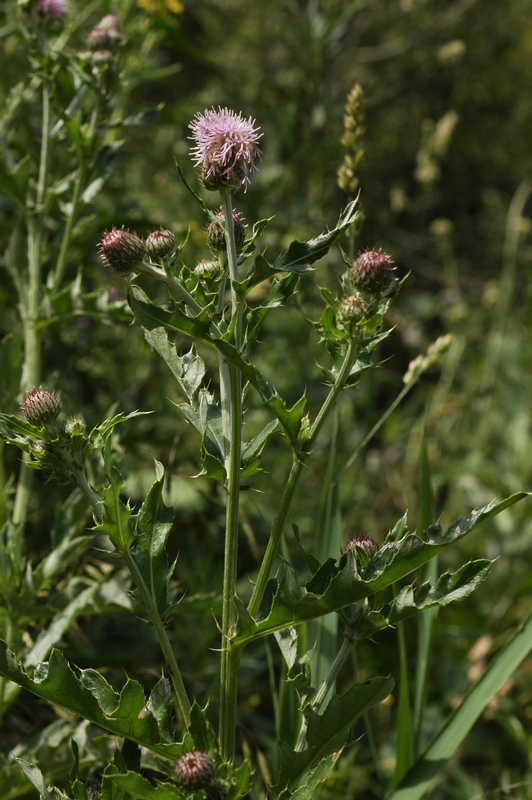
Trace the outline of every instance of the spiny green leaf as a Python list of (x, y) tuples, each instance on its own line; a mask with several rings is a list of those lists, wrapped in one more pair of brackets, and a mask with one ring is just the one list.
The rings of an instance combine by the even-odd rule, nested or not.
[(248, 442), (244, 443), (242, 447), (242, 454), (241, 458), (243, 468), (249, 465), (251, 461), (261, 454), (268, 438), (276, 429), (279, 421), (275, 420), (269, 423), (255, 436)]
[(20, 769), (23, 773), (37, 790), (43, 800), (54, 800), (46, 785), (44, 777), (39, 768), (35, 765), (18, 758), (17, 763)]
[(350, 226), (356, 218), (357, 214), (356, 207), (359, 200), (355, 199), (347, 207), (340, 217), (336, 226), (333, 230), (324, 232), (316, 238), (305, 242), (293, 241), (284, 255), (278, 257), (274, 264), (274, 268), (279, 271), (306, 271), (316, 261), (326, 255), (330, 248)]
[(157, 479), (150, 489), (137, 515), (131, 519), (135, 522), (135, 540), (136, 547), (133, 553), (133, 557), (143, 578), (144, 582), (154, 601), (161, 616), (165, 614), (167, 606), (167, 587), (173, 570), (168, 565), (166, 546), (174, 515), (172, 509), (165, 506), (162, 499), (162, 495), (164, 480), (164, 469), (161, 463), (156, 462), (156, 471)]
[(332, 558), (327, 561), (305, 586), (299, 585), (294, 571), (285, 565), (282, 577), (274, 591), (270, 609), (257, 624), (253, 636), (237, 634), (234, 641), (242, 643), (249, 638), (257, 638), (273, 631), (311, 619), (333, 611), (338, 611), (393, 584), (424, 564), (451, 544), (471, 532), (484, 522), (527, 496), (527, 492), (520, 492), (497, 504), (493, 503), (472, 512), (453, 523), (445, 533), (431, 526), (425, 533), (426, 542), (414, 534), (405, 535), (400, 541), (387, 542), (374, 556), (359, 578), (353, 567), (353, 555), (349, 552), (341, 558), (338, 565)]
[(175, 785), (168, 782), (164, 783), (159, 783), (155, 786), (136, 772), (128, 772), (125, 774), (118, 774), (108, 775), (107, 778), (111, 783), (125, 791), (128, 796), (133, 797), (137, 800), (186, 800), (187, 795), (180, 791)]
[(168, 330), (185, 334), (212, 347), (215, 346), (209, 333), (210, 323), (201, 316), (189, 317), (178, 309), (170, 312), (152, 303), (140, 289), (133, 284), (129, 287), (128, 302), (134, 313), (136, 322), (149, 331), (162, 327)]
[(293, 750), (281, 741), (279, 746), (280, 764), (280, 772), (278, 781), (274, 789), (277, 793), (286, 788), (291, 791), (296, 788), (299, 781), (304, 774), (315, 767), (325, 758), (341, 749), (345, 743), (350, 728), (358, 717), (388, 696), (393, 689), (394, 681), (390, 678), (379, 677), (362, 684), (356, 684), (341, 696), (334, 695), (321, 715), (308, 708), (307, 712), (307, 749), (300, 752)]
[(131, 518), (132, 510), (120, 500), (120, 492), (124, 482), (116, 467), (110, 467), (107, 476), (110, 482), (101, 492), (105, 511), (104, 522), (95, 527), (95, 530), (100, 530), (107, 533), (118, 552), (123, 552), (131, 547), (134, 537), (133, 525)]
[(341, 753), (341, 750), (331, 755), (324, 759), (310, 772), (304, 785), (300, 787), (293, 792), (289, 791), (283, 791), (279, 796), (278, 800), (314, 800), (316, 793), (319, 788), (327, 779), (330, 773)]
[(118, 696), (101, 676), (96, 680), (94, 670), (88, 670), (85, 679), (88, 686), (84, 685), (85, 672), (81, 671), (79, 680), (58, 650), (53, 650), (48, 662), (41, 662), (36, 669), (32, 680), (28, 675), (4, 642), (0, 642), (0, 674), (41, 698), (56, 704), (118, 736), (129, 738), (139, 744), (164, 755), (170, 755), (179, 745), (162, 745), (156, 721), (146, 706), (146, 699), (139, 682), (128, 680)]
[(219, 753), (218, 740), (204, 710), (196, 703), (193, 703), (190, 714), (191, 718), (189, 732), (194, 742), (195, 748), (200, 751), (207, 753), (214, 759), (218, 757)]

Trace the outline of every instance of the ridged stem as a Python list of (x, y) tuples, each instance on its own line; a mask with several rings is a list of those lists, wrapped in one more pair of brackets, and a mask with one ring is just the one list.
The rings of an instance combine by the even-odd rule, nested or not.
[[(231, 648), (230, 635), (235, 622), (234, 601), (236, 592), (239, 517), (241, 446), (242, 436), (242, 376), (238, 369), (222, 360), (220, 364), (220, 382), (224, 389), (221, 395), (222, 428), (229, 433), (229, 447), (225, 454), (225, 464), (227, 479), (227, 495), (222, 602), (222, 641), (219, 736), (222, 757), (228, 761), (233, 761), (235, 748), (238, 676), (240, 649)], [(230, 192), (223, 192), (222, 199), (225, 221), (225, 230), (227, 261), (229, 275), (232, 317), (236, 318), (234, 331), (235, 345), (239, 351), (242, 346), (242, 300), (231, 284), (238, 279), (238, 266), (232, 214), (232, 201)], [(229, 397), (227, 393), (227, 379), (229, 383)]]
[(350, 341), (340, 371), (310, 430), (308, 438), (305, 444), (305, 453), (297, 453), (294, 449), (292, 466), (281, 500), (278, 513), (273, 523), (266, 551), (259, 572), (248, 608), (249, 613), (254, 617), (258, 613), (270, 575), (274, 561), (277, 555), (284, 527), (296, 486), (309, 453), (328, 415), (333, 407), (347, 380), (358, 353), (358, 347)]
[[(48, 83), (44, 78), (42, 88), (42, 132), (39, 171), (34, 212), (30, 212), (27, 222), (28, 282), (27, 292), (19, 298), (24, 335), (24, 361), (21, 388), (24, 394), (38, 385), (41, 377), (41, 337), (38, 324), (41, 281), (41, 261), (43, 218), (47, 187), (50, 137), (50, 100)], [(33, 471), (26, 464), (31, 458), (25, 453), (18, 480), (13, 511), (13, 524), (23, 526), (26, 520), (33, 476)]]

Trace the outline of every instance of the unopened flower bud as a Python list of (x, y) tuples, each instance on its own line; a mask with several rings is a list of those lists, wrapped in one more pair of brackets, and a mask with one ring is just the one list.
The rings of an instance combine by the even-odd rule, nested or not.
[(379, 249), (378, 251), (368, 250), (360, 253), (354, 261), (350, 272), (351, 278), (355, 286), (359, 291), (374, 294), (378, 294), (387, 290), (393, 281), (395, 269), (391, 257), (384, 253)]
[(362, 295), (357, 293), (342, 300), (338, 314), (338, 318), (341, 323), (349, 323), (358, 324), (367, 318), (369, 311), (369, 307), (367, 302)]
[[(218, 252), (226, 250), (226, 242), (225, 233), (222, 227), (212, 220), (207, 227), (207, 243), (211, 249)], [(235, 242), (237, 252), (241, 250), (245, 240), (245, 225), (243, 219), (237, 211), (232, 213)], [(223, 222), (225, 219), (223, 209), (221, 208), (216, 211), (215, 216)]]
[(149, 234), (146, 240), (146, 251), (150, 258), (159, 259), (163, 258), (171, 253), (175, 244), (175, 236), (170, 230), (157, 230)]
[(110, 231), (105, 233), (102, 238), (98, 247), (101, 258), (105, 265), (118, 272), (126, 274), (132, 272), (135, 268), (142, 260), (145, 254), (145, 243), (137, 234), (129, 231), (123, 227), (120, 229), (114, 228)]
[(373, 538), (368, 535), (363, 534), (352, 538), (345, 544), (345, 552), (350, 551), (356, 554), (357, 547), (363, 550), (367, 554), (369, 558), (372, 558), (379, 549), (377, 542)]
[(114, 15), (110, 14), (103, 17), (97, 25), (92, 29), (87, 38), (87, 44), (90, 49), (98, 51), (111, 49), (118, 44), (121, 40), (120, 20)]
[(90, 54), (90, 60), (92, 64), (96, 66), (104, 64), (109, 64), (113, 59), (113, 55), (111, 51), (105, 49), (101, 49), (95, 51)]
[(37, 10), (40, 17), (48, 17), (54, 19), (61, 19), (66, 12), (66, 4), (65, 0), (39, 0)]
[(211, 282), (219, 279), (222, 275), (222, 268), (218, 261), (210, 260), (203, 260), (197, 264), (194, 270), (199, 279), (206, 282)]
[(185, 791), (192, 792), (207, 788), (211, 783), (215, 776), (215, 765), (211, 758), (205, 753), (198, 751), (192, 751), (185, 754), (178, 759), (175, 769), (176, 773), (176, 780), (179, 787)]
[(22, 412), (30, 424), (40, 428), (54, 424), (61, 411), (62, 406), (58, 395), (43, 388), (33, 390), (27, 394), (21, 407)]

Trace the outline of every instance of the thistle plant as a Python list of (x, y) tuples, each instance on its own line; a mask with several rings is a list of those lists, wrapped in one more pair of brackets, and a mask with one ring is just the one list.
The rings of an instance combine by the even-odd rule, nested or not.
[[(199, 189), (192, 186), (179, 165), (178, 172), (205, 218), (206, 258), (192, 264), (185, 245), (171, 230), (158, 228), (145, 237), (120, 225), (101, 232), (98, 250), (103, 269), (126, 282), (128, 311), (124, 318), (140, 327), (154, 354), (167, 365), (180, 396), (179, 410), (196, 433), (202, 477), (219, 484), (225, 505), (223, 578), (219, 619), (219, 652), (207, 656), (219, 664), (219, 695), (204, 707), (196, 701), (168, 627), (180, 602), (168, 543), (175, 512), (164, 503), (165, 467), (156, 460), (154, 482), (142, 502), (134, 507), (127, 498), (113, 437), (116, 427), (134, 425), (139, 414), (118, 411), (89, 430), (80, 416), (63, 418), (59, 389), (42, 385), (38, 311), (48, 308), (43, 295), (43, 277), (48, 147), (63, 124), (50, 118), (48, 72), (42, 79), (42, 141), (34, 210), (26, 216), (30, 290), (22, 294), (25, 341), (21, 413), (1, 413), (0, 428), (4, 440), (25, 453), (16, 496), (3, 532), (5, 551), (1, 557), (4, 640), (0, 648), (0, 672), (5, 706), (20, 687), (84, 719), (120, 744), (104, 764), (73, 736), (69, 794), (47, 785), (46, 765), (19, 760), (19, 768), (44, 798), (142, 798), (146, 800), (266, 798), (314, 798), (350, 741), (353, 725), (363, 719), (372, 740), (370, 710), (389, 697), (395, 683), (388, 674), (360, 681), (355, 671), (346, 692), (336, 692), (340, 672), (365, 639), (375, 641), (386, 628), (401, 631), (405, 620), (468, 597), (489, 574), (488, 559), (469, 561), (453, 572), (437, 573), (436, 558), (482, 524), (526, 496), (523, 492), (467, 513), (444, 531), (429, 509), (430, 477), (424, 470), (426, 503), (415, 532), (410, 531), (406, 512), (379, 542), (361, 531), (330, 557), (321, 560), (301, 539), (292, 505), (304, 474), (336, 413), (343, 396), (354, 391), (379, 364), (379, 344), (390, 335), (386, 312), (406, 282), (390, 256), (378, 247), (343, 257), (345, 269), (335, 287), (321, 286), (322, 315), (312, 323), (322, 342), (322, 379), (326, 388), (318, 408), (307, 408), (306, 393), (289, 403), (257, 363), (265, 317), (282, 313), (294, 300), (300, 280), (350, 234), (357, 219), (358, 199), (351, 199), (334, 224), (308, 241), (294, 241), (275, 258), (258, 246), (269, 219), (246, 224), (236, 205), (257, 174), (263, 138), (255, 120), (221, 106), (197, 114), (190, 123), (191, 157), (198, 171)], [(128, 591), (155, 634), (164, 664), (162, 675), (148, 696), (139, 682), (129, 677), (119, 691), (94, 667), (77, 670), (54, 645), (101, 587), (92, 584), (43, 630), (34, 647), (25, 650), (12, 573), (23, 583), (21, 547), (27, 505), (33, 492), (32, 469), (74, 487), (90, 534), (67, 540), (34, 572), (44, 592), (47, 576), (64, 568), (72, 554), (82, 557), (95, 539), (118, 555), (129, 576)], [(401, 705), (398, 729), (405, 738), (398, 744), (395, 776), (382, 774), (375, 748), (375, 770), (391, 800), (420, 798), (445, 759), (449, 759), (483, 708), (532, 646), (531, 619), (490, 668), (489, 690), (480, 681), (474, 702), (469, 697), (429, 744), (422, 740), (424, 706), (416, 694), (413, 730), (408, 730), (408, 699)], [(298, 702), (283, 729), (283, 708), (277, 708), (277, 739), (268, 785), (252, 776), (256, 765), (238, 736), (240, 663), (246, 647), (270, 638), (284, 661), (281, 684), (291, 683)], [(242, 526), (241, 497), (245, 487), (261, 471), (263, 454), (277, 431), (289, 449), (283, 488), (260, 561), (247, 590), (240, 587), (237, 568)], [(88, 138), (79, 149), (80, 161), (56, 262), (47, 279), (52, 304), (62, 282), (75, 219), (89, 171), (85, 153), (97, 147), (98, 127), (92, 116), (85, 126)], [(312, 669), (312, 622), (329, 618), (340, 624), (338, 641), (326, 672), (317, 679)], [(123, 37), (118, 19), (108, 14), (91, 30), (86, 43), (92, 53), (113, 53)], [(105, 107), (107, 87), (100, 61), (83, 57), (92, 70), (78, 101), (90, 90)], [(407, 373), (408, 390), (451, 343), (441, 341)], [(249, 440), (243, 435), (246, 410), (259, 406), (269, 419)], [(87, 764), (99, 764), (99, 785), (87, 783)], [(58, 19), (58, 4), (39, 4), (39, 13)], [(25, 579), (26, 602), (35, 601), (32, 580)], [(402, 581), (420, 569), (422, 582), (406, 584)], [(290, 546), (304, 567), (297, 569), (289, 562)], [(409, 665), (401, 655), (403, 689)], [(260, 285), (264, 290), (258, 302), (252, 292)], [(203, 624), (215, 625), (209, 609)]]

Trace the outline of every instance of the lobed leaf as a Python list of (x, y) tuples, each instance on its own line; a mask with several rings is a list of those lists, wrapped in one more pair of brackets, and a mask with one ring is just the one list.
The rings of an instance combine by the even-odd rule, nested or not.
[(100, 674), (92, 670), (81, 671), (78, 679), (59, 650), (53, 650), (48, 661), (39, 663), (32, 680), (5, 643), (0, 640), (0, 674), (27, 690), (49, 702), (54, 703), (118, 736), (127, 738), (147, 748), (164, 755), (172, 753), (174, 746), (163, 745), (156, 720), (147, 707), (144, 692), (137, 681), (128, 680), (120, 693), (116, 693)]
[[(519, 492), (499, 503), (491, 503), (461, 518), (451, 525), (444, 534), (440, 527), (431, 526), (425, 533), (426, 542), (414, 534), (408, 534), (398, 541), (389, 541), (374, 555), (366, 569), (358, 577), (354, 568), (353, 554), (348, 552), (337, 563), (333, 558), (326, 561), (305, 586), (299, 585), (294, 570), (285, 565), (281, 579), (274, 587), (273, 596), (269, 610), (261, 609), (264, 618), (257, 619), (253, 634), (247, 630), (237, 634), (234, 641), (241, 644), (280, 629), (342, 609), (376, 593), (394, 583), (420, 567), (451, 544), (471, 532), (484, 522), (527, 496), (527, 492)], [(450, 581), (446, 587), (453, 592), (453, 580), (457, 580), (456, 587), (464, 580), (466, 586), (469, 578), (474, 582), (481, 575), (485, 565), (480, 564), (478, 576), (474, 575), (476, 567), (471, 568), (471, 576), (466, 568), (458, 573), (458, 577), (445, 578), (437, 592), (444, 591), (445, 582)]]
[(303, 775), (317, 766), (323, 760), (343, 747), (349, 730), (357, 718), (389, 695), (395, 682), (390, 678), (379, 677), (362, 684), (356, 684), (341, 696), (334, 695), (321, 715), (308, 708), (307, 712), (307, 749), (301, 752), (293, 750), (284, 743), (280, 741), (279, 749), (280, 777), (273, 791), (278, 794), (283, 790), (293, 791)]
[(327, 779), (338, 758), (341, 754), (341, 750), (324, 759), (311, 771), (306, 780), (305, 784), (297, 789), (293, 792), (287, 791), (283, 791), (279, 796), (279, 800), (314, 800), (317, 791), (320, 787)]

